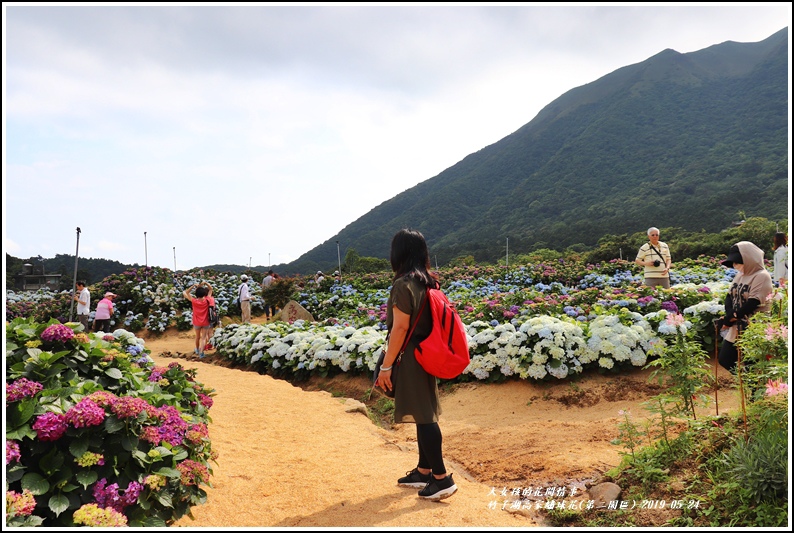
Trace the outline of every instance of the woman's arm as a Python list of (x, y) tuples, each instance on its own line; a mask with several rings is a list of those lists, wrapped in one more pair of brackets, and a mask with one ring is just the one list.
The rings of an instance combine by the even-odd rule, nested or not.
[(183, 292), (183, 296), (188, 300), (192, 302), (193, 298), (191, 294), (191, 290), (195, 288), (198, 285), (194, 284)]
[(391, 380), (391, 368), (396, 361), (402, 347), (410, 325), (410, 315), (403, 312), (395, 305), (393, 308), (393, 321), (385, 356), (381, 371), (375, 384), (380, 386), (385, 390), (390, 391), (393, 387)]

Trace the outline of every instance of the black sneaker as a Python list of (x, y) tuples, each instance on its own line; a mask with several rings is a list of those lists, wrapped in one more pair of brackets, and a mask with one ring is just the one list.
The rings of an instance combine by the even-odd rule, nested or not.
[(458, 490), (452, 478), (452, 474), (450, 474), (442, 479), (437, 479), (433, 476), (423, 489), (419, 491), (418, 495), (423, 498), (433, 501), (438, 501), (450, 497)]
[(398, 485), (405, 487), (420, 488), (424, 487), (432, 479), (432, 474), (422, 474), (416, 468), (406, 473), (406, 476), (398, 479)]

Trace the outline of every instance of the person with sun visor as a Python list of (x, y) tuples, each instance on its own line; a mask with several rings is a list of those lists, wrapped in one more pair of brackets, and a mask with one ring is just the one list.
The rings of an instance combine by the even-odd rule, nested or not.
[(773, 290), (772, 279), (764, 264), (764, 251), (750, 241), (740, 241), (732, 246), (722, 265), (737, 271), (724, 301), (725, 315), (717, 322), (721, 329), (720, 334), (723, 338), (718, 357), (720, 365), (732, 372), (735, 368), (739, 357), (735, 344), (742, 331), (747, 327), (748, 317), (759, 311), (768, 311), (770, 307), (767, 297)]

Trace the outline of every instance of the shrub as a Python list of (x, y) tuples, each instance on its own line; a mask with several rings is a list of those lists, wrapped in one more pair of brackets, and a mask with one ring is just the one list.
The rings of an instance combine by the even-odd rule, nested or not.
[(6, 515), (7, 526), (40, 525), (48, 527), (69, 527), (77, 525), (120, 525), (157, 527), (170, 524), (207, 499), (201, 485), (210, 485), (209, 460), (214, 459), (207, 431), (212, 391), (194, 381), (195, 370), (184, 370), (176, 361), (167, 367), (155, 367), (140, 339), (122, 329), (111, 334), (84, 334), (79, 324), (42, 323), (17, 318), (6, 326), (6, 493), (14, 505)]

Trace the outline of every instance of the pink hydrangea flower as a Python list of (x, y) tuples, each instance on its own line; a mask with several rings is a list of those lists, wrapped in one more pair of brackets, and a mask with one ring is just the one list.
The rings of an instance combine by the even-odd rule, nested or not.
[(68, 427), (68, 423), (65, 415), (52, 412), (47, 412), (37, 418), (32, 427), (37, 433), (38, 438), (43, 441), (54, 441), (59, 439), (66, 431)]
[(19, 445), (17, 441), (13, 440), (6, 440), (6, 463), (7, 465), (11, 463), (20, 461), (21, 457)]
[(67, 421), (75, 428), (94, 426), (102, 424), (106, 414), (103, 408), (99, 407), (95, 402), (88, 398), (83, 398), (80, 402), (71, 408), (66, 414)]
[(119, 399), (116, 395), (110, 392), (106, 391), (97, 391), (88, 395), (87, 397), (99, 406), (104, 407), (111, 406)]
[(120, 419), (133, 418), (137, 417), (143, 411), (152, 412), (156, 409), (143, 399), (138, 397), (132, 397), (128, 396), (124, 397), (118, 398), (111, 408), (112, 412)]
[(7, 402), (14, 402), (26, 397), (30, 397), (34, 396), (43, 389), (43, 385), (37, 382), (29, 380), (23, 377), (13, 382), (7, 386)]
[(213, 404), (214, 403), (212, 398), (211, 397), (207, 395), (202, 393), (198, 393), (198, 397), (201, 404), (207, 409), (211, 408)]
[(209, 472), (207, 466), (199, 462), (187, 459), (178, 464), (176, 468), (182, 473), (181, 482), (185, 485), (194, 485), (199, 486), (200, 483), (206, 483), (209, 479)]
[(35, 497), (28, 489), (24, 489), (21, 494), (14, 491), (9, 491), (6, 493), (7, 515), (14, 516), (29, 516), (34, 512), (36, 505)]

